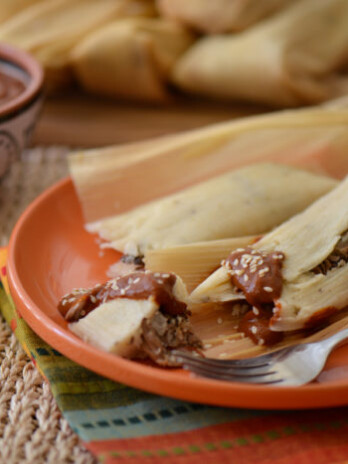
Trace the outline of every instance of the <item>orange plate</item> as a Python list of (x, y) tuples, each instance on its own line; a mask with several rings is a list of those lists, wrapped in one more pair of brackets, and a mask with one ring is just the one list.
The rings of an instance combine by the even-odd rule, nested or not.
[(322, 376), (323, 381), (300, 387), (259, 386), (211, 380), (193, 377), (180, 369), (164, 369), (124, 359), (92, 347), (78, 338), (67, 329), (67, 324), (57, 310), (57, 303), (61, 296), (75, 287), (88, 287), (105, 280), (107, 267), (118, 258), (118, 254), (110, 250), (101, 256), (95, 237), (84, 231), (81, 211), (71, 179), (66, 179), (53, 186), (34, 201), (23, 214), (15, 227), (9, 246), (8, 274), (11, 291), (18, 309), (31, 328), (48, 343), (69, 358), (82, 365), (108, 378), (151, 392), (185, 400), (216, 405), (255, 408), (283, 409), (325, 407), (348, 404), (348, 346), (337, 349), (330, 359)]

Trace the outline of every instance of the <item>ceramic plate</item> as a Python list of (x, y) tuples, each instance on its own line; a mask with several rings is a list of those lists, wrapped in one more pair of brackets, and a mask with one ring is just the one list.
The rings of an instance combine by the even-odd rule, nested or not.
[(330, 358), (320, 382), (301, 387), (262, 386), (223, 382), (195, 377), (180, 369), (165, 369), (125, 359), (104, 352), (85, 343), (68, 330), (67, 325), (57, 309), (57, 304), (61, 296), (75, 287), (88, 287), (106, 280), (106, 269), (120, 257), (116, 252), (110, 250), (102, 255), (94, 237), (84, 230), (81, 210), (71, 179), (65, 179), (46, 191), (29, 206), (16, 225), (9, 246), (8, 272), (11, 291), (16, 304), (23, 317), (36, 333), (53, 347), (72, 360), (106, 377), (143, 390), (180, 399), (216, 405), (254, 408), (283, 409), (325, 407), (348, 404), (348, 346), (337, 349)]

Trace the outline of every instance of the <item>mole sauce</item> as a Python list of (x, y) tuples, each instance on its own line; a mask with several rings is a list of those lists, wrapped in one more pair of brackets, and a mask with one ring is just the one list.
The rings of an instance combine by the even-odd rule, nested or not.
[(160, 311), (173, 316), (187, 314), (186, 304), (176, 299), (173, 294), (173, 288), (177, 278), (174, 274), (145, 272), (139, 271), (113, 279), (102, 285), (98, 285), (90, 290), (81, 289), (75, 290), (71, 293), (63, 297), (59, 304), (58, 308), (68, 321), (76, 321), (85, 316), (101, 304), (117, 298), (146, 299), (152, 296), (160, 307)]
[(247, 302), (255, 308), (245, 314), (239, 325), (239, 330), (252, 339), (255, 343), (267, 345), (272, 345), (283, 339), (283, 333), (271, 331), (269, 327), (269, 321), (272, 315), (273, 301), (280, 297), (282, 289), (282, 282), (283, 282), (281, 270), (284, 259), (284, 253), (278, 252), (266, 253), (249, 247), (244, 249), (238, 249), (230, 254), (224, 263), (225, 268), (227, 269), (231, 277), (232, 284), (243, 292)]

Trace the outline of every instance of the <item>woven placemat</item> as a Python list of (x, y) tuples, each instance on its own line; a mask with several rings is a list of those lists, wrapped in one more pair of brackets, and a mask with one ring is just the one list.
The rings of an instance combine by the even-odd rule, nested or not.
[[(39, 464), (43, 463), (62, 464), (69, 463), (88, 464), (96, 462), (93, 456), (79, 444), (79, 439), (62, 416), (48, 386), (27, 356), (0, 315), (0, 461), (9, 464)], [(67, 175), (66, 155), (69, 149), (62, 147), (52, 147), (48, 148), (38, 148), (25, 151), (0, 182), (0, 245), (6, 245), (13, 227), (20, 214), (35, 197), (54, 182)]]

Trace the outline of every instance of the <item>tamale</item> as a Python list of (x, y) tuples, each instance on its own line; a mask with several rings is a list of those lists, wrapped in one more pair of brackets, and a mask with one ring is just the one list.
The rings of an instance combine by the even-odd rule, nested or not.
[[(348, 176), (336, 188), (319, 199), (306, 209), (266, 235), (256, 243), (240, 251), (240, 257), (233, 252), (219, 269), (194, 290), (191, 296), (193, 301), (227, 301), (245, 298), (249, 303), (257, 308), (256, 313), (263, 311), (265, 303), (273, 310), (268, 316), (270, 329), (274, 331), (291, 331), (316, 326), (330, 315), (348, 306), (348, 245)], [(280, 263), (277, 270), (271, 262), (278, 259)], [(269, 292), (269, 299), (263, 299), (265, 292)], [(222, 287), (227, 291), (221, 292)]]
[(167, 87), (168, 77), (176, 61), (192, 43), (194, 39), (193, 35), (177, 23), (158, 18), (135, 18), (116, 21), (111, 23), (91, 34), (79, 44), (72, 52), (72, 67), (79, 83), (88, 91), (96, 94), (122, 98), (152, 101), (168, 100), (169, 94)]
[(253, 27), (239, 34), (204, 37), (189, 49), (178, 62), (173, 71), (173, 82), (187, 92), (216, 98), (258, 102), (280, 107), (285, 107), (316, 103), (347, 94), (348, 86), (348, 78), (345, 70), (348, 59), (348, 4), (346, 0), (303, 0)]
[(122, 214), (89, 224), (87, 229), (91, 232), (97, 232), (106, 242), (105, 247), (112, 247), (128, 255), (141, 256), (148, 250), (164, 248), (181, 244), (264, 233), (303, 209), (320, 196), (327, 192), (336, 184), (335, 180), (283, 165), (267, 163), (252, 165), (212, 178), (174, 194), (144, 205)]
[(142, 15), (153, 15), (153, 5), (150, 0), (46, 0), (25, 9), (4, 23), (0, 25), (0, 40), (20, 47), (31, 53), (41, 61), (47, 71), (49, 77), (53, 76), (55, 82), (65, 82), (69, 80), (69, 68), (70, 52), (73, 47), (88, 34), (117, 18)]
[(180, 278), (172, 273), (152, 273), (147, 271), (132, 273), (112, 280), (91, 289), (77, 289), (63, 298), (60, 303), (59, 309), (69, 323), (69, 328), (77, 335), (89, 343), (97, 347), (125, 357), (141, 357), (148, 356), (158, 364), (165, 365), (176, 365), (177, 361), (171, 357), (171, 350), (176, 349), (184, 349), (193, 350), (201, 347), (201, 342), (192, 331), (186, 304), (187, 296), (187, 291)]
[(296, 0), (264, 0), (260, 1), (250, 0), (180, 0), (157, 0), (157, 4), (160, 12), (163, 16), (171, 18), (191, 26), (200, 31), (208, 33), (220, 33), (230, 31), (240, 31), (245, 29), (256, 23), (262, 19), (271, 15), (295, 1)]

